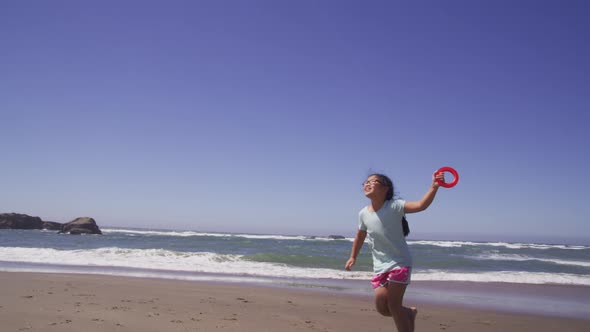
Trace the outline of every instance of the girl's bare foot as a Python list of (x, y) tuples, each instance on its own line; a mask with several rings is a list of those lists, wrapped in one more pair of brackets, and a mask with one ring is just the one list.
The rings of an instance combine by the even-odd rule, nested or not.
[(409, 313), (410, 327), (410, 331), (413, 332), (414, 332), (415, 328), (415, 322), (418, 311), (416, 307), (410, 307), (408, 313)]

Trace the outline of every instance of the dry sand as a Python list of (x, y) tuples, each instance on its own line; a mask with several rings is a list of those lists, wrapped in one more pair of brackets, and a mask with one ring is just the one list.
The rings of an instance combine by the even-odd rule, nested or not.
[[(232, 284), (88, 275), (0, 272), (0, 331), (74, 331), (78, 332), (109, 331), (335, 331), (396, 331), (392, 320), (378, 315), (373, 307), (372, 297)], [(415, 331), (535, 331), (588, 331), (590, 320), (504, 313), (442, 305), (420, 304)]]

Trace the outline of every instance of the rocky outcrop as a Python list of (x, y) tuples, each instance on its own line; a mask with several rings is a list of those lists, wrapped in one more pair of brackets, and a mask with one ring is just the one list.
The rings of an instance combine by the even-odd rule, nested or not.
[(347, 239), (344, 236), (340, 235), (329, 235), (328, 238), (333, 239), (339, 240), (343, 239)]
[(25, 229), (30, 230), (37, 229), (56, 230), (60, 233), (73, 234), (103, 234), (93, 218), (86, 217), (78, 218), (70, 222), (63, 224), (58, 222), (48, 221), (44, 221), (38, 217), (33, 217), (25, 214), (11, 213), (0, 213), (0, 229)]
[(28, 215), (15, 213), (4, 213), (0, 215), (0, 229), (41, 229), (43, 224), (42, 218), (37, 217), (33, 217)]
[(62, 228), (60, 233), (64, 233), (76, 235), (83, 234), (102, 234), (94, 219), (87, 217), (82, 217), (74, 220), (70, 222), (63, 224)]
[(42, 228), (42, 229), (51, 230), (56, 230), (61, 231), (63, 224), (58, 222), (47, 221), (43, 221)]

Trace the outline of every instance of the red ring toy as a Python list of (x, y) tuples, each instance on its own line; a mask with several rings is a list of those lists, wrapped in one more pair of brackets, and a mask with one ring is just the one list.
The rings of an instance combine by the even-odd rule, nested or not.
[(446, 188), (450, 188), (455, 186), (458, 182), (459, 178), (458, 172), (454, 169), (450, 167), (446, 166), (442, 167), (435, 172), (435, 175), (445, 172), (449, 172), (453, 175), (454, 179), (452, 182), (448, 183), (441, 181), (437, 179), (436, 182), (441, 186)]

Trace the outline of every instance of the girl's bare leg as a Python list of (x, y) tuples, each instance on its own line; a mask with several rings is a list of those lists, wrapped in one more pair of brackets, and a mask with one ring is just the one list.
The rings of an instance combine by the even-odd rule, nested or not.
[(396, 327), (399, 332), (412, 332), (413, 328), (416, 310), (413, 308), (407, 308), (402, 306), (403, 297), (406, 289), (406, 285), (393, 283), (390, 282), (387, 286), (375, 289), (375, 303), (377, 311), (384, 316), (393, 317)]
[(390, 313), (391, 313), (398, 331), (399, 332), (411, 332), (411, 318), (407, 309), (402, 305), (405, 292), (407, 285), (390, 282), (387, 287), (388, 291), (388, 305)]
[[(382, 316), (392, 317), (392, 311), (390, 307), (389, 300), (389, 293), (391, 292), (389, 289), (389, 285), (395, 285), (392, 287), (397, 287), (394, 291), (398, 293), (393, 297), (402, 295), (399, 301), (400, 304), (403, 300), (403, 295), (405, 292), (406, 285), (401, 284), (389, 283), (387, 286), (375, 289), (375, 303), (376, 309)], [(406, 320), (402, 318), (402, 321), (407, 321), (409, 332), (413, 332), (415, 328), (415, 320), (417, 313), (417, 309), (414, 307), (409, 308), (407, 307), (401, 306), (401, 309), (398, 309), (398, 312), (402, 312), (397, 316), (406, 316)], [(407, 330), (403, 330), (398, 327), (398, 331), (404, 332)], [(398, 325), (396, 321), (396, 326)], [(395, 315), (394, 318), (395, 321)]]
[(412, 307), (408, 308), (409, 307), (404, 307), (404, 308), (408, 314), (408, 315), (410, 322), (410, 331), (413, 332), (415, 331), (415, 321), (417, 314), (417, 309), (416, 307)]
[(388, 291), (386, 287), (380, 287), (376, 289), (375, 290), (375, 303), (376, 309), (380, 314), (384, 316), (391, 317), (391, 314), (389, 310), (388, 301)]

